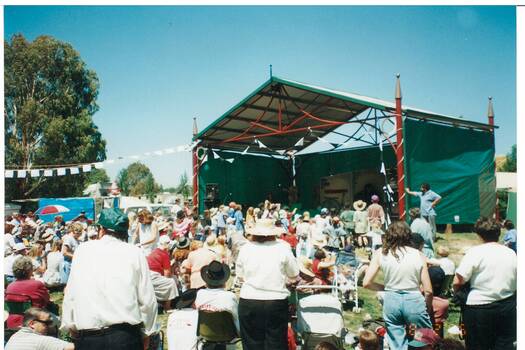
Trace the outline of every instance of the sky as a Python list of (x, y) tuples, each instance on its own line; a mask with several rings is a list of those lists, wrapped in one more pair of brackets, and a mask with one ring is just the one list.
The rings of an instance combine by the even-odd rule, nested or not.
[[(487, 122), (488, 95), (493, 97), (496, 126), (496, 154), (506, 154), (516, 142), (516, 16), (514, 7), (478, 6), (418, 6), (192, 6), (5, 6), (4, 11), (4, 39), (9, 40), (14, 33), (21, 33), (30, 41), (41, 35), (49, 35), (69, 43), (78, 51), (88, 67), (96, 72), (100, 81), (98, 102), (100, 109), (93, 117), (107, 143), (107, 158), (112, 159), (191, 143), (193, 118), (197, 118), (199, 130), (203, 129), (268, 79), (270, 63), (275, 76), (335, 89), (394, 101), (395, 74), (400, 73), (404, 104), (423, 109), (480, 122)], [(165, 187), (176, 186), (182, 173), (191, 174), (191, 155), (187, 152), (140, 160), (151, 169), (157, 182)], [(112, 180), (130, 161), (107, 165), (106, 169)]]

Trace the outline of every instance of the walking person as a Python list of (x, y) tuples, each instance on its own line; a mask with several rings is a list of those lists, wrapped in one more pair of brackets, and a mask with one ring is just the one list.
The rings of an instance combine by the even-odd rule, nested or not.
[(365, 210), (367, 205), (365, 201), (359, 200), (355, 202), (354, 201), (353, 206), (355, 210), (354, 217), (353, 217), (355, 225), (354, 231), (355, 233), (355, 238), (357, 241), (359, 247), (367, 247), (368, 241), (366, 235), (368, 228), (368, 214)]
[[(425, 259), (421, 252), (411, 247), (411, 234), (410, 227), (404, 222), (399, 221), (391, 224), (383, 237), (383, 246), (374, 253), (371, 263), (366, 272), (363, 282), (363, 287), (378, 291), (385, 291), (383, 299), (383, 315), (386, 325), (388, 342), (391, 350), (406, 350), (408, 346), (408, 340), (406, 334), (406, 327), (427, 328), (432, 328), (431, 318), (433, 314), (432, 302), (433, 298), (432, 287)], [(380, 269), (384, 275), (384, 284), (373, 282)], [(423, 287), (424, 297), (421, 292), (421, 285)]]
[(276, 240), (277, 230), (270, 219), (261, 219), (247, 233), (251, 235), (252, 241), (247, 243), (242, 247), (237, 260), (236, 269), (238, 275), (244, 282), (241, 287), (239, 305), (240, 332), (244, 350), (284, 350), (288, 349), (287, 335), (288, 331), (288, 298), (290, 293), (286, 287), (286, 278), (295, 279), (299, 273), (299, 268), (288, 244)]
[(145, 256), (148, 256), (157, 247), (159, 236), (158, 225), (154, 219), (154, 216), (146, 209), (142, 209), (138, 214), (138, 223), (132, 242), (137, 242), (137, 238), (138, 236), (138, 241), (137, 245), (143, 250)]
[(143, 350), (148, 343), (150, 335), (158, 331), (157, 320), (157, 304), (146, 258), (143, 252), (133, 245), (126, 243), (128, 236), (128, 217), (118, 209), (102, 209), (98, 223), (100, 227), (99, 235), (100, 239), (86, 242), (77, 248), (71, 270), (70, 277), (64, 295), (61, 329), (70, 332), (75, 342), (75, 349), (100, 350)]
[(513, 349), (517, 334), (516, 313), (516, 298), (517, 258), (513, 250), (503, 245), (498, 243), (500, 232), (500, 226), (494, 219), (481, 217), (475, 224), (474, 229), (483, 242), (482, 244), (471, 248), (467, 251), (456, 271), (453, 287), (456, 292), (467, 283), (471, 284), (463, 312), (463, 318), (466, 330), (466, 345), (468, 350), (508, 350)]
[(405, 190), (407, 194), (419, 197), (420, 199), (420, 214), (430, 225), (432, 229), (433, 241), (437, 240), (436, 239), (436, 217), (435, 206), (440, 202), (442, 197), (430, 189), (430, 185), (427, 183), (423, 183), (420, 188), (420, 191), (410, 191), (408, 187)]

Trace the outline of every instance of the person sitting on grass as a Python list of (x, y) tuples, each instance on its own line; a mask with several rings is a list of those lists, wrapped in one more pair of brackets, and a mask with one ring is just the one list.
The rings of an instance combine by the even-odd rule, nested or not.
[(49, 336), (47, 336), (49, 327), (53, 324), (52, 317), (50, 313), (40, 308), (32, 307), (25, 311), (23, 318), (23, 327), (10, 338), (6, 345), (5, 350), (37, 350), (41, 349), (58, 350), (74, 350), (74, 344)]
[(441, 267), (437, 266), (430, 266), (428, 269), (433, 291), (433, 298), (432, 302), (434, 314), (434, 330), (442, 337), (444, 333), (443, 330), (443, 326), (448, 316), (449, 303), (448, 299), (442, 297), (441, 292), (443, 288), (443, 284), (445, 279), (445, 274)]

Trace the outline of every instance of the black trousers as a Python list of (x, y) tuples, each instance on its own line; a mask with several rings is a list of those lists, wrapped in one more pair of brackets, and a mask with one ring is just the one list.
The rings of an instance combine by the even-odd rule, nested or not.
[(288, 299), (278, 300), (254, 300), (241, 298), (239, 302), (239, 312), (240, 330), (243, 350), (288, 350), (287, 340), (288, 310)]
[(143, 350), (143, 343), (140, 328), (136, 327), (120, 327), (117, 329), (112, 329), (102, 334), (82, 336), (75, 340), (75, 349), (78, 350)]
[(463, 318), (465, 325), (466, 334), (465, 341), (468, 350), (514, 350), (513, 344), (516, 340), (517, 334), (517, 327), (516, 296), (514, 296), (500, 301), (485, 305), (476, 305), (478, 306), (467, 305), (463, 312)]

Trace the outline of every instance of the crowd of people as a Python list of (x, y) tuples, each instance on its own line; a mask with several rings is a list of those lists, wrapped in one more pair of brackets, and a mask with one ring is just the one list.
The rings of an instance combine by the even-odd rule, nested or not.
[[(117, 209), (103, 209), (96, 221), (88, 219), (84, 213), (70, 222), (57, 215), (52, 223), (45, 223), (32, 213), (13, 215), (5, 218), (4, 279), (6, 283), (6, 302), (23, 302), (29, 299), (31, 307), (22, 314), (9, 314), (5, 322), (8, 329), (17, 330), (6, 345), (6, 349), (37, 349), (36, 343), (47, 349), (151, 349), (160, 330), (158, 312), (169, 313), (167, 332), (169, 349), (193, 349), (199, 341), (198, 331), (199, 312), (227, 312), (234, 336), (241, 339), (243, 349), (295, 349), (299, 339), (310, 341), (307, 335), (328, 332), (335, 338), (316, 342), (315, 349), (340, 349), (345, 335), (341, 299), (331, 288), (340, 285), (339, 276), (350, 270), (365, 288), (375, 290), (382, 304), (387, 346), (391, 349), (463, 349), (462, 343), (445, 338), (443, 326), (447, 317), (451, 293), (461, 304), (467, 350), (513, 349), (516, 337), (516, 231), (511, 221), (504, 222), (506, 233), (502, 243), (498, 243), (502, 226), (493, 219), (480, 218), (473, 228), (483, 243), (468, 250), (457, 268), (444, 245), (436, 246), (434, 206), (442, 199), (425, 185), (420, 192), (407, 192), (421, 197), (421, 207), (410, 209), (410, 225), (401, 221), (390, 222), (377, 195), (370, 196), (370, 204), (362, 200), (346, 204), (342, 210), (322, 208), (317, 213), (301, 212), (267, 201), (256, 207), (245, 208), (234, 202), (205, 210), (201, 215), (187, 204), (168, 216), (143, 210), (126, 214)], [(363, 329), (358, 335), (358, 349), (383, 349), (382, 335)], [(65, 291), (62, 306), (50, 302), (49, 290)], [(70, 342), (51, 337), (53, 326), (70, 335)], [(317, 310), (314, 317), (305, 316), (310, 310)], [(222, 348), (207, 344), (204, 349)], [(292, 301), (300, 291), (301, 300)]]

